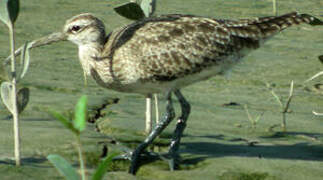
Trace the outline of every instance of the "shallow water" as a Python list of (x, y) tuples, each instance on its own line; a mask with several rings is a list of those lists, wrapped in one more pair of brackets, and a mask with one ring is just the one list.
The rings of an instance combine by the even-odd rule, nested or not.
[[(167, 171), (167, 162), (159, 161), (144, 165), (138, 172), (137, 179), (202, 179), (239, 179), (243, 178), (266, 179), (320, 179), (323, 175), (323, 133), (322, 118), (313, 116), (312, 110), (323, 112), (322, 95), (313, 89), (313, 84), (320, 82), (320, 78), (304, 85), (304, 81), (322, 69), (322, 65), (316, 57), (323, 53), (322, 27), (314, 27), (303, 25), (285, 31), (266, 43), (264, 47), (247, 56), (244, 62), (235, 67), (227, 77), (219, 76), (183, 89), (183, 93), (193, 107), (180, 149), (183, 157), (182, 170), (174, 172)], [(84, 87), (82, 70), (77, 59), (77, 47), (66, 42), (32, 50), (32, 57), (30, 69), (21, 85), (29, 87), (31, 91), (30, 103), (21, 116), (21, 122), (23, 166), (15, 169), (9, 160), (13, 155), (12, 120), (0, 120), (0, 179), (57, 179), (61, 177), (46, 159), (46, 155), (55, 153), (62, 155), (77, 166), (77, 155), (73, 143), (73, 135), (46, 113), (46, 109), (54, 109), (61, 112), (67, 112), (73, 109), (77, 99), (84, 93), (94, 102), (103, 97), (119, 97), (120, 102), (107, 108), (107, 117), (100, 119), (99, 125), (109, 138), (93, 131), (93, 127), (87, 130), (83, 138), (90, 173), (96, 162), (103, 146), (97, 142), (108, 141), (112, 137), (132, 147), (143, 139), (145, 100), (140, 95), (119, 93), (101, 88), (90, 79), (88, 87)], [(21, 1), (21, 12), (16, 24), (17, 44), (60, 30), (66, 19), (83, 12), (92, 12), (106, 22), (106, 28), (110, 30), (130, 22), (120, 17), (112, 10), (113, 6), (125, 1), (72, 1), (52, 0), (45, 3), (39, 0)], [(178, 1), (163, 0), (158, 2), (158, 13), (178, 13), (227, 18), (241, 18), (272, 15), (272, 1), (237, 0), (215, 1), (206, 0), (194, 1), (190, 0)], [(269, 131), (271, 126), (281, 123), (282, 117), (279, 105), (266, 86), (268, 82), (279, 96), (286, 100), (291, 80), (295, 83), (294, 95), (290, 107), (291, 113), (287, 113), (287, 134), (282, 134), (279, 126)], [(296, 10), (318, 16), (322, 13), (323, 2), (315, 0), (306, 1), (278, 1), (279, 14)], [(9, 53), (7, 28), (0, 24), (0, 57), (5, 58)], [(165, 151), (167, 142), (163, 136), (169, 137), (174, 127), (174, 123), (165, 130), (165, 134), (157, 141), (156, 150)], [(112, 179), (130, 179), (123, 169), (128, 165), (117, 165), (113, 168), (122, 170), (107, 175)], [(254, 117), (264, 113), (257, 124), (252, 129), (243, 105), (247, 105), (250, 114)], [(9, 115), (1, 103), (0, 112), (1, 119)], [(164, 110), (164, 102), (160, 94), (160, 112)], [(178, 115), (179, 105), (175, 103)], [(238, 105), (224, 105), (229, 103)]]

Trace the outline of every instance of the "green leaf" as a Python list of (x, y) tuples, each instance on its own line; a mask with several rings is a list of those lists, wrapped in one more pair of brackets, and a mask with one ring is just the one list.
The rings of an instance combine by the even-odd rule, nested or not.
[(3, 82), (1, 85), (1, 97), (4, 104), (11, 113), (13, 114), (13, 109), (12, 94), (13, 96), (12, 89), (12, 84), (8, 82)]
[(84, 130), (86, 126), (87, 107), (87, 96), (84, 95), (79, 99), (77, 104), (75, 108), (75, 117), (73, 122), (74, 128), (78, 130), (80, 132)]
[(72, 123), (72, 122), (67, 119), (61, 114), (57, 112), (50, 110), (49, 109), (48, 113), (61, 122), (67, 129), (71, 130), (74, 134), (78, 135), (80, 132), (75, 128), (74, 127)]
[(146, 17), (148, 17), (152, 16), (155, 11), (156, 7), (156, 0), (142, 0), (141, 5), (140, 3), (141, 8), (143, 11)]
[(64, 158), (58, 155), (56, 155), (50, 154), (52, 155), (48, 155), (47, 158), (55, 167), (59, 172), (61, 174), (68, 180), (79, 180), (80, 178), (79, 174), (76, 171)]
[(29, 101), (29, 96), (30, 92), (28, 88), (25, 87), (25, 88), (20, 89), (17, 94), (17, 103), (18, 113), (20, 113), (24, 110), (27, 105)]
[(320, 55), (318, 58), (321, 63), (323, 63), (323, 55)]
[(0, 0), (0, 20), (3, 21), (9, 28), (15, 22), (18, 16), (19, 12), (19, 0)]
[(30, 59), (29, 51), (31, 46), (32, 45), (27, 42), (26, 42), (23, 47), (22, 49), (21, 60), (21, 64), (22, 64), (20, 69), (19, 69), (17, 78), (17, 82), (22, 79), (25, 75), (29, 67)]
[(120, 15), (131, 20), (139, 20), (145, 18), (145, 15), (143, 11), (140, 6), (136, 3), (132, 2), (128, 3), (126, 3), (114, 8), (115, 11)]
[(104, 176), (104, 175), (107, 171), (111, 162), (112, 162), (113, 158), (119, 154), (117, 153), (113, 153), (107, 157), (102, 161), (101, 162), (98, 167), (95, 171), (92, 177), (92, 180), (101, 180)]

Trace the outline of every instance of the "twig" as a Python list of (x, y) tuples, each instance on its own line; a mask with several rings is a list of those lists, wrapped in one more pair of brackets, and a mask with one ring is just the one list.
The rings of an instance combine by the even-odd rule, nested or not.
[(256, 119), (252, 118), (251, 114), (249, 112), (247, 105), (245, 105), (244, 108), (248, 117), (248, 118), (252, 125), (252, 129), (253, 127), (255, 130), (256, 126), (256, 125), (260, 118), (263, 116), (264, 112), (263, 112), (259, 115), (258, 115)]
[(285, 108), (284, 107), (283, 113), (286, 113), (288, 110), (289, 105), (293, 96), (293, 94), (294, 84), (292, 80), (291, 82), (289, 96), (286, 103)]
[(293, 96), (293, 92), (294, 86), (293, 79), (291, 82), (289, 96), (284, 107), (283, 108), (283, 112), (282, 110), (283, 117), (282, 128), (285, 133), (286, 131), (286, 113), (288, 112), (289, 106)]
[(281, 100), (278, 96), (274, 91), (275, 90), (271, 90), (271, 93), (277, 101), (282, 108), (283, 106), (283, 105)]
[(318, 113), (314, 111), (312, 111), (313, 114), (317, 116), (323, 116), (323, 113)]
[[(283, 131), (286, 132), (286, 113), (288, 112), (289, 106), (293, 96), (294, 83), (295, 82), (291, 81), (290, 88), (289, 96), (284, 106), (281, 99), (281, 97), (280, 99), (276, 93), (275, 93), (273, 89), (271, 89), (271, 93), (277, 101), (282, 109), (281, 114), (282, 112), (282, 124), (281, 126)], [(267, 82), (267, 87), (270, 87), (268, 83)]]
[(313, 76), (305, 81), (305, 83), (306, 83), (313, 80), (314, 79), (322, 75), (323, 75), (323, 71), (322, 71), (318, 73)]

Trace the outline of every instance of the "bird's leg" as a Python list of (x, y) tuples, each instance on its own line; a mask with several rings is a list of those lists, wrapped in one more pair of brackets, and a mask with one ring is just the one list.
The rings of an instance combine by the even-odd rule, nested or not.
[(145, 133), (148, 134), (151, 132), (152, 128), (152, 101), (151, 103), (152, 98), (152, 94), (148, 94), (146, 97), (146, 124)]
[(169, 149), (170, 160), (169, 163), (170, 169), (173, 170), (178, 168), (180, 158), (178, 152), (179, 147), (180, 143), (181, 137), (186, 126), (186, 122), (190, 113), (190, 109), (191, 109), (190, 105), (186, 100), (182, 94), (179, 90), (175, 90), (174, 92), (179, 101), (179, 102), (181, 106), (182, 113), (177, 122), (175, 131), (174, 132)]
[(144, 141), (144, 142), (139, 145), (134, 151), (132, 154), (131, 159), (131, 165), (129, 169), (129, 173), (134, 174), (135, 174), (139, 166), (140, 162), (140, 156), (141, 154), (152, 142), (168, 125), (174, 118), (175, 117), (175, 113), (173, 107), (171, 96), (171, 92), (168, 92), (166, 96), (167, 101), (166, 108), (166, 114), (154, 128)]

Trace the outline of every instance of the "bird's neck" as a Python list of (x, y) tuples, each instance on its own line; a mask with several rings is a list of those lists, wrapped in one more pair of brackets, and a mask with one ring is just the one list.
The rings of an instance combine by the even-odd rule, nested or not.
[(89, 44), (80, 45), (78, 46), (79, 50), (79, 59), (82, 66), (83, 70), (86, 75), (90, 75), (90, 71), (93, 66), (95, 66), (95, 58), (100, 57), (101, 53), (102, 53), (103, 45), (100, 44), (102, 43), (87, 43)]

